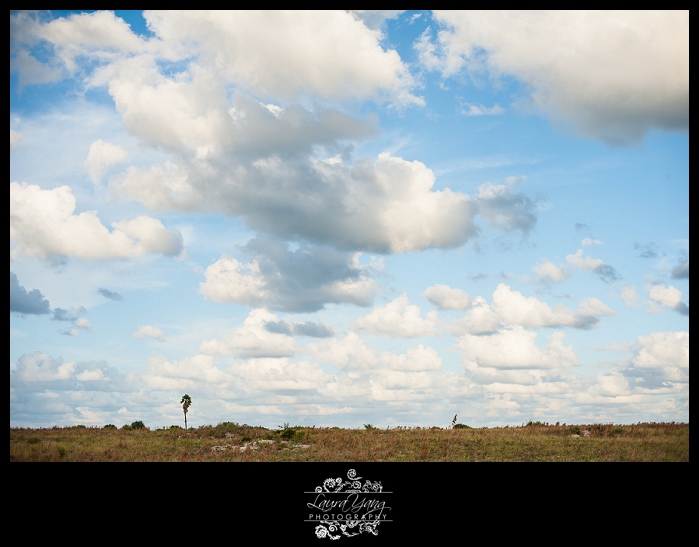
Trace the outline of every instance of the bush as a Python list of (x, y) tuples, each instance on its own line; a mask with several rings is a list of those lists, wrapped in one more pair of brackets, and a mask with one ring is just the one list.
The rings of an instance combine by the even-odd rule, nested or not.
[(106, 424), (103, 429), (117, 429), (117, 427), (113, 424)]
[(296, 430), (293, 428), (286, 427), (288, 428), (283, 429), (279, 434), (282, 439), (285, 440), (290, 440), (295, 436)]
[(471, 427), (465, 424), (457, 423), (458, 424), (454, 424), (453, 428), (456, 429), (471, 429)]
[(138, 420), (140, 421), (136, 421), (131, 424), (130, 429), (143, 429), (145, 428), (145, 424), (142, 421)]

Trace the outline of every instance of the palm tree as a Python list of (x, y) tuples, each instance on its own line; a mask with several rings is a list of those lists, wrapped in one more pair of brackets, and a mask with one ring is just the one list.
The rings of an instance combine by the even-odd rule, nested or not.
[(191, 398), (188, 394), (184, 394), (180, 402), (183, 406), (184, 415), (185, 423), (185, 429), (187, 429), (187, 413), (189, 408), (191, 404), (192, 403)]

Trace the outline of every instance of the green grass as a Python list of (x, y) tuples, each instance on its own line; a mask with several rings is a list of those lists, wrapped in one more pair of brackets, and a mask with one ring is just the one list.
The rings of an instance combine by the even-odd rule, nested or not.
[(43, 429), (10, 428), (10, 461), (321, 461), (325, 462), (350, 461), (508, 461), (512, 462), (555, 461), (634, 461), (638, 462), (689, 461), (689, 424), (665, 423), (649, 423), (630, 425), (597, 424), (585, 425), (551, 425), (539, 422), (516, 427), (492, 428), (408, 428), (382, 429), (374, 426), (357, 429), (291, 427), (287, 424), (277, 430), (224, 421), (216, 426), (204, 426), (190, 429), (172, 428), (153, 430), (146, 428), (97, 428), (75, 427)]

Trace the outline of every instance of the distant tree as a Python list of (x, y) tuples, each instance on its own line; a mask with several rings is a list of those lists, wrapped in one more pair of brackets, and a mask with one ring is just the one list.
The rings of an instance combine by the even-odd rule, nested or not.
[(184, 394), (180, 402), (183, 406), (184, 415), (185, 423), (185, 429), (187, 429), (187, 414), (188, 410), (192, 403), (191, 397), (187, 394)]

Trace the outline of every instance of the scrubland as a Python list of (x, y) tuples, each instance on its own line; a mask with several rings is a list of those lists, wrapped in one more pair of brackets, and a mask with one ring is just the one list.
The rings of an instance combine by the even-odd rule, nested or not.
[(689, 423), (641, 423), (633, 425), (595, 424), (572, 425), (531, 422), (518, 427), (472, 428), (461, 424), (448, 428), (377, 428), (367, 424), (361, 429), (291, 427), (287, 424), (276, 429), (227, 422), (185, 430), (177, 426), (151, 430), (138, 421), (131, 426), (77, 427), (57, 427), (42, 429), (10, 428), (10, 461), (67, 462), (98, 462), (237, 461), (273, 462), (278, 461), (344, 462), (552, 462), (614, 461), (619, 462), (689, 462)]

